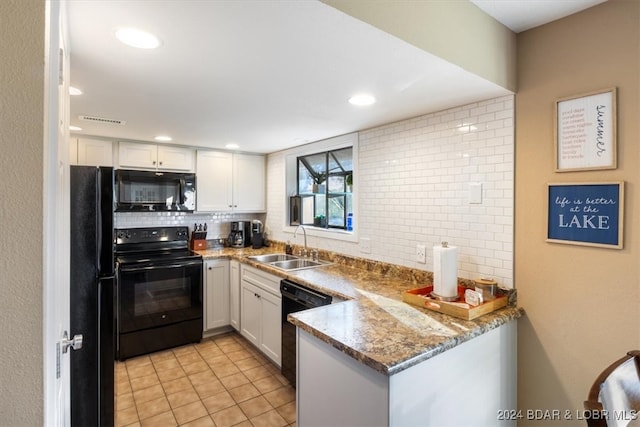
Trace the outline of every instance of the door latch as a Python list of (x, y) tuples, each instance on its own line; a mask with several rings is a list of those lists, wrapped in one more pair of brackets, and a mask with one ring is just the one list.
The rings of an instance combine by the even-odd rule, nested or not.
[(74, 335), (72, 339), (69, 339), (67, 331), (64, 331), (63, 338), (61, 342), (62, 350), (63, 353), (67, 353), (70, 346), (74, 350), (78, 350), (82, 348), (83, 342), (83, 335), (81, 334)]

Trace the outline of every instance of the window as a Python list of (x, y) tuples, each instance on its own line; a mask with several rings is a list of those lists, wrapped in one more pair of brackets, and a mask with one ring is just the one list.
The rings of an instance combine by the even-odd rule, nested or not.
[(352, 192), (353, 174), (353, 147), (346, 147), (297, 157), (297, 195), (293, 198), (292, 203), (297, 209), (297, 214), (295, 219), (300, 224), (313, 226), (326, 229), (340, 229), (350, 231), (352, 230), (348, 217), (353, 214), (353, 196)]

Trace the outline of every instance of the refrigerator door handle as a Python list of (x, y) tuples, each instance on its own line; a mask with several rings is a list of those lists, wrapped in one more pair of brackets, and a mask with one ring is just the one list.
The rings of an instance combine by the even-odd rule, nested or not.
[[(103, 239), (102, 226), (102, 210), (100, 206), (97, 210), (97, 234), (96, 238), (97, 250), (96, 264), (98, 272), (102, 272), (102, 264), (101, 266), (102, 258)], [(96, 174), (95, 185), (96, 183), (96, 197), (98, 202), (102, 204), (102, 194), (100, 174)]]
[(68, 352), (69, 347), (74, 350), (78, 350), (82, 349), (83, 343), (83, 335), (81, 334), (74, 335), (72, 339), (68, 339), (68, 332), (65, 330), (63, 334), (63, 337), (61, 341), (61, 349), (64, 354)]

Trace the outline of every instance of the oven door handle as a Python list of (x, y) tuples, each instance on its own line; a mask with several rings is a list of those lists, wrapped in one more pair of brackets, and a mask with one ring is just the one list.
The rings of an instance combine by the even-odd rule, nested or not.
[(195, 266), (202, 266), (202, 260), (192, 261), (170, 264), (157, 264), (141, 266), (131, 265), (133, 266), (120, 266), (120, 272), (127, 272), (146, 271), (156, 269), (168, 269), (188, 267)]

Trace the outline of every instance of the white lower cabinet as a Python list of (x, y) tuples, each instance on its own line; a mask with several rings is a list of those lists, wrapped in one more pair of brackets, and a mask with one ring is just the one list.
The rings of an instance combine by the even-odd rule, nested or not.
[(229, 326), (230, 322), (230, 299), (229, 260), (209, 260), (204, 262), (204, 273), (203, 277), (204, 287), (204, 331)]
[(241, 265), (241, 297), (240, 320), (241, 334), (258, 348), (268, 357), (281, 367), (281, 296), (279, 288), (280, 278), (264, 272), (249, 266)]
[(235, 330), (240, 331), (240, 302), (241, 296), (240, 262), (233, 260), (229, 261), (230, 271), (230, 324)]

